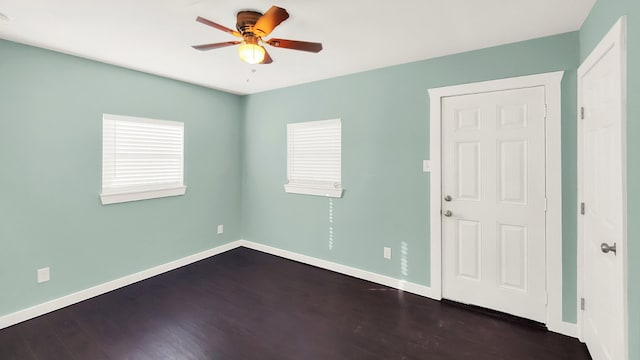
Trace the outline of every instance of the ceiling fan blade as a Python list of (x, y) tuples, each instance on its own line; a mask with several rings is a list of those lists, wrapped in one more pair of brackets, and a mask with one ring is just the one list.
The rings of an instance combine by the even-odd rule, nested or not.
[(282, 39), (277, 39), (273, 38), (266, 41), (269, 45), (276, 47), (298, 50), (317, 53), (323, 49), (322, 44), (320, 43), (309, 42), (292, 40)]
[(201, 51), (214, 49), (235, 45), (237, 45), (241, 43), (240, 41), (230, 41), (228, 42), (215, 43), (209, 44), (205, 44), (192, 46), (194, 49), (201, 50)]
[(285, 9), (276, 6), (272, 6), (267, 12), (258, 19), (254, 27), (256, 33), (260, 36), (266, 36), (270, 34), (273, 30), (276, 27), (285, 20), (289, 18), (289, 15)]
[(271, 64), (273, 61), (269, 54), (265, 48), (265, 55), (263, 61), (259, 64)]
[(196, 21), (209, 26), (228, 33), (234, 36), (241, 38), (242, 36), (239, 32), (231, 29), (199, 16), (198, 16), (196, 20)]

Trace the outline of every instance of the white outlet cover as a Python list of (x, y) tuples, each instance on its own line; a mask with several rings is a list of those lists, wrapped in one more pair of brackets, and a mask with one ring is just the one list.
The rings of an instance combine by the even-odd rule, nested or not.
[(217, 226), (217, 234), (222, 234), (223, 232), (223, 225), (221, 224)]
[(384, 247), (384, 258), (387, 259), (391, 259), (391, 248), (389, 247)]
[(431, 164), (430, 160), (423, 160), (423, 172), (430, 172), (431, 170)]
[(50, 268), (48, 267), (44, 268), (42, 268), (37, 270), (37, 282), (40, 283), (46, 282), (50, 280)]

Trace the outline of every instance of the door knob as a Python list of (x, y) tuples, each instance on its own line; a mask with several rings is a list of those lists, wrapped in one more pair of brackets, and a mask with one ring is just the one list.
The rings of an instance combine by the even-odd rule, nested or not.
[(442, 214), (447, 217), (451, 217), (453, 215), (451, 211), (449, 210), (447, 210)]
[(612, 244), (614, 245), (610, 245), (608, 244), (603, 242), (601, 245), (601, 250), (604, 254), (605, 253), (613, 252), (615, 256), (616, 254), (616, 243)]
[(444, 200), (448, 202), (452, 201), (452, 199), (451, 195), (446, 195), (444, 198)]

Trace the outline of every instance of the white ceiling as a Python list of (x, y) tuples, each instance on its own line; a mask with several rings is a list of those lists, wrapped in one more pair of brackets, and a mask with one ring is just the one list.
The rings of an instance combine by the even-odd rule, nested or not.
[[(238, 94), (248, 94), (404, 63), (529, 39), (578, 30), (596, 0), (399, 0), (393, 1), (349, 0), (247, 0), (241, 1), (201, 0), (1, 0), (0, 5), (0, 22), (0, 38), (33, 45)], [(192, 49), (191, 45), (236, 40), (230, 35), (196, 22), (195, 17), (200, 16), (234, 29), (236, 13), (240, 10), (251, 9), (263, 12), (273, 5), (284, 7), (291, 17), (274, 30), (270, 37), (319, 42), (323, 42), (324, 50), (317, 54), (267, 47), (275, 63), (268, 65), (248, 65), (238, 59), (236, 46), (203, 52)]]

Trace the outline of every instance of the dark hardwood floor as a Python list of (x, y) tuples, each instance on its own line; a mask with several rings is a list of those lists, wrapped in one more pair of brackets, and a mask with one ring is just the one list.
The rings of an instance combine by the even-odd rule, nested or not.
[(538, 359), (590, 359), (585, 347), (576, 340), (541, 329), (425, 298), (251, 250), (240, 248), (80, 303), (0, 331), (0, 359), (230, 359), (504, 359), (515, 360)]

